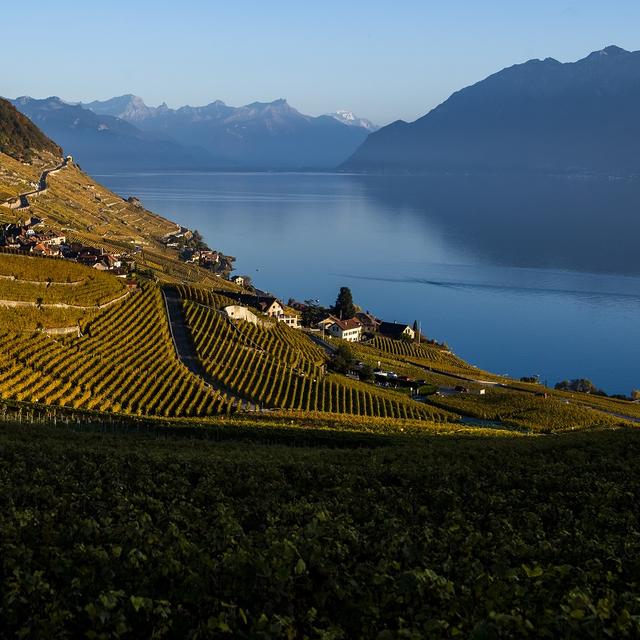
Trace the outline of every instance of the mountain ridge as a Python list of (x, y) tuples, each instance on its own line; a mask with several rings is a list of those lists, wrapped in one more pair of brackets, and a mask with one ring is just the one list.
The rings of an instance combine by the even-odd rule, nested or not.
[(70, 103), (56, 97), (36, 99), (23, 96), (14, 100), (14, 105), (43, 128), (49, 136), (60, 141), (89, 171), (135, 170), (280, 170), (331, 169), (348, 158), (368, 135), (369, 129), (358, 125), (354, 126), (329, 116), (309, 116), (301, 113), (282, 98), (269, 102), (256, 101), (241, 107), (232, 107), (219, 100), (197, 107), (186, 105), (174, 110), (163, 103), (157, 107), (148, 107), (141, 98), (132, 94), (125, 94), (108, 100), (83, 103)]
[(640, 52), (629, 52), (613, 45), (592, 53), (576, 62), (562, 63), (552, 58), (534, 59), (508, 67), (458, 91), (414, 122), (397, 121), (372, 134), (342, 167), (349, 170), (490, 170), (529, 170), (549, 172), (639, 173), (640, 169), (636, 141), (640, 136), (640, 127), (635, 116), (640, 105)]
[(157, 107), (148, 107), (142, 98), (133, 94), (127, 94), (106, 100), (81, 103), (98, 114), (113, 115), (124, 119), (145, 131), (164, 135), (182, 144), (203, 146), (220, 166), (236, 168), (292, 169), (299, 168), (333, 168), (352, 153), (372, 129), (371, 123), (358, 119), (350, 123), (335, 114), (312, 116), (301, 113), (284, 98), (268, 101), (256, 101), (237, 107), (231, 106), (219, 99), (202, 106), (185, 105), (172, 109), (164, 103)]
[(40, 99), (22, 96), (10, 102), (50, 137), (56, 140), (85, 167), (90, 171), (152, 169), (168, 168), (175, 169), (194, 168), (208, 162), (207, 154), (196, 146), (189, 148), (174, 142), (165, 136), (142, 131), (125, 120), (109, 115), (99, 115), (76, 104), (67, 102), (56, 96)]

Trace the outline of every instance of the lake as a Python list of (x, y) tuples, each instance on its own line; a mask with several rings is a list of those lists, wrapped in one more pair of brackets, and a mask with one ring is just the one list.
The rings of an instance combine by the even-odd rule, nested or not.
[(367, 176), (340, 174), (280, 173), (139, 173), (100, 175), (96, 178), (122, 196), (137, 195), (146, 207), (188, 227), (200, 229), (210, 246), (237, 257), (236, 273), (251, 275), (256, 285), (283, 298), (316, 299), (327, 305), (334, 303), (340, 285), (351, 287), (356, 303), (386, 320), (411, 323), (418, 319), (425, 334), (448, 344), (457, 354), (479, 367), (517, 377), (536, 374), (549, 383), (585, 376), (610, 393), (627, 393), (640, 386), (640, 183), (632, 180), (515, 176)]

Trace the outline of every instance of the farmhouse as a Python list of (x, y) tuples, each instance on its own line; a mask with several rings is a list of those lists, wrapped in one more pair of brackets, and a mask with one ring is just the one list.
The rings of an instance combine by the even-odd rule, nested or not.
[(368, 312), (358, 312), (355, 317), (359, 320), (361, 324), (364, 331), (371, 333), (375, 333), (379, 328), (381, 321), (379, 320), (373, 315)]
[(271, 318), (284, 323), (293, 328), (300, 328), (299, 316), (285, 309), (284, 305), (275, 297), (268, 295), (255, 295), (225, 291), (218, 291), (223, 295), (237, 302), (241, 305), (245, 305), (256, 309)]
[(229, 318), (242, 320), (258, 326), (262, 324), (262, 323), (256, 315), (246, 307), (239, 305), (230, 305), (223, 308)]
[(327, 329), (328, 333), (333, 336), (350, 342), (356, 342), (360, 340), (362, 335), (362, 326), (360, 322), (357, 318), (352, 318), (348, 320), (335, 319), (333, 323)]
[(322, 329), (326, 330), (333, 324), (338, 320), (338, 318), (332, 315), (327, 316), (327, 317), (320, 321), (316, 324), (317, 328), (322, 330)]
[(382, 321), (379, 326), (379, 333), (390, 338), (399, 339), (405, 337), (412, 340), (415, 339), (415, 331), (409, 325), (400, 323), (392, 323)]

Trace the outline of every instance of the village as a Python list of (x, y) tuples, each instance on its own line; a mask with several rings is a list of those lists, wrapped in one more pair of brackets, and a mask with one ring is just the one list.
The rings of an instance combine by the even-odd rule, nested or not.
[(108, 271), (118, 277), (126, 277), (135, 267), (133, 255), (129, 253), (114, 254), (105, 252), (103, 249), (85, 245), (71, 240), (63, 233), (44, 228), (44, 221), (37, 217), (33, 216), (24, 221), (3, 225), (0, 229), (0, 250), (41, 257), (62, 258), (74, 261), (100, 271)]
[[(348, 346), (342, 350), (335, 339), (348, 343), (367, 342), (377, 336), (414, 343), (433, 342), (423, 336), (416, 324), (412, 325), (381, 320), (371, 313), (355, 307), (353, 317), (344, 320), (330, 312), (335, 310), (321, 307), (314, 301), (301, 302), (291, 299), (286, 304), (271, 294), (256, 289), (250, 285), (250, 279), (245, 276), (235, 276), (230, 279), (237, 285), (250, 287), (251, 291), (235, 293), (224, 290), (215, 292), (233, 300), (238, 304), (225, 306), (221, 311), (231, 320), (241, 320), (261, 327), (268, 323), (261, 316), (283, 323), (292, 328), (305, 331), (313, 341), (324, 349), (330, 357), (330, 362), (339, 353), (348, 355), (341, 372), (352, 378), (365, 379), (379, 386), (399, 388), (405, 388), (415, 395), (426, 388), (425, 379), (414, 379), (389, 370), (382, 369), (379, 361), (376, 368), (369, 368), (365, 363), (350, 356)], [(439, 395), (447, 395), (476, 392), (483, 395), (484, 389), (474, 390), (462, 385), (429, 389)]]
[[(337, 349), (334, 339), (349, 343), (365, 342), (377, 336), (410, 342), (428, 342), (419, 330), (418, 325), (384, 321), (354, 305), (352, 317), (344, 317), (343, 313), (333, 308), (322, 307), (315, 301), (308, 300), (303, 303), (290, 298), (286, 304), (275, 296), (254, 287), (249, 276), (231, 275), (235, 259), (207, 246), (198, 232), (180, 227), (177, 231), (162, 238), (162, 243), (168, 248), (177, 250), (181, 261), (208, 269), (220, 277), (238, 286), (241, 290), (236, 292), (221, 288), (217, 293), (233, 300), (236, 304), (224, 307), (223, 311), (230, 320), (240, 320), (261, 326), (275, 321), (305, 332), (331, 356)], [(74, 241), (63, 233), (46, 227), (43, 219), (32, 215), (25, 220), (3, 225), (0, 229), (0, 251), (71, 260), (100, 271), (108, 272), (117, 277), (126, 278), (136, 270), (136, 257), (143, 249), (135, 244), (130, 252), (110, 253), (99, 247), (90, 246)], [(378, 368), (368, 374), (371, 381), (381, 386), (406, 387), (417, 390), (424, 382), (381, 369), (378, 362)], [(354, 360), (344, 373), (353, 377), (363, 377), (364, 363)], [(468, 393), (468, 387), (458, 386), (451, 389), (439, 389), (439, 393)]]

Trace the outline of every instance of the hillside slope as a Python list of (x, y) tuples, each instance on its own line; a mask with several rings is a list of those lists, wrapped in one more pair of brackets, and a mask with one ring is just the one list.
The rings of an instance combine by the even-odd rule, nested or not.
[(398, 121), (372, 134), (343, 167), (350, 170), (423, 170), (496, 171), (515, 170), (553, 172), (585, 172), (634, 174), (640, 172), (640, 122), (637, 117), (640, 106), (640, 52), (629, 52), (617, 47), (608, 47), (574, 63), (561, 63), (553, 59), (533, 60), (510, 67), (456, 93), (426, 115), (413, 123)]
[(0, 152), (18, 160), (27, 162), (31, 161), (33, 152), (45, 152), (50, 153), (58, 157), (62, 157), (62, 149), (51, 140), (26, 117), (21, 113), (8, 101), (0, 98)]

